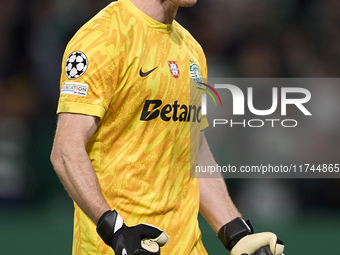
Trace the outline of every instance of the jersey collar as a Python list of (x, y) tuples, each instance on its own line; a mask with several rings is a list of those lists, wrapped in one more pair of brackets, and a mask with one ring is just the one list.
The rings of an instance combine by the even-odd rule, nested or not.
[(173, 24), (165, 24), (157, 21), (147, 15), (140, 10), (129, 0), (122, 0), (124, 6), (129, 9), (132, 13), (140, 19), (148, 26), (157, 30), (161, 30), (165, 32), (171, 32), (172, 30)]

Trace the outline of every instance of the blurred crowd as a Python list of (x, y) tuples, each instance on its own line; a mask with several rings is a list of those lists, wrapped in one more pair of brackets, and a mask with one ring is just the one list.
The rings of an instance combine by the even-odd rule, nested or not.
[[(61, 61), (66, 44), (81, 26), (111, 1), (104, 0), (0, 0), (0, 205), (24, 203), (43, 203), (62, 192), (62, 188), (48, 161), (56, 122), (56, 110), (59, 93), (59, 79), (62, 65)], [(183, 8), (179, 10), (177, 20), (188, 29), (202, 46), (206, 54), (210, 76), (219, 77), (340, 77), (340, 1), (334, 0), (208, 0), (199, 0), (195, 8)], [(301, 199), (296, 202), (308, 207), (317, 204), (323, 206), (340, 207), (340, 189), (336, 188), (337, 180), (290, 180), (289, 184), (270, 184), (287, 191), (282, 199), (291, 197), (292, 192)], [(250, 187), (242, 180), (231, 182), (231, 193), (240, 193), (242, 187)], [(247, 135), (233, 138), (235, 144), (246, 144)], [(258, 149), (253, 147), (254, 155)]]
[(49, 157), (56, 123), (56, 110), (59, 93), (59, 80), (61, 69), (63, 53), (67, 43), (76, 31), (91, 17), (95, 15), (98, 11), (111, 2), (107, 0), (9, 0), (0, 0), (0, 154), (0, 205), (28, 203), (43, 203), (51, 199), (59, 193), (62, 189), (49, 161)]
[(183, 14), (184, 24), (202, 45), (208, 57), (210, 75), (219, 75), (237, 77), (338, 77), (339, 73), (340, 12), (340, 2), (335, 0), (260, 0), (256, 1), (250, 0), (235, 1), (231, 0), (225, 0), (205, 1), (198, 1), (197, 7), (179, 13), (179, 17)]

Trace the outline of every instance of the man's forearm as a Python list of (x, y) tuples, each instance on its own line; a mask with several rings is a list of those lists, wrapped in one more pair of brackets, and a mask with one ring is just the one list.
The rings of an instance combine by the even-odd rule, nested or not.
[(84, 153), (73, 151), (69, 153), (61, 152), (62, 151), (57, 152), (53, 151), (51, 158), (56, 172), (68, 194), (92, 221), (96, 224), (101, 215), (106, 211), (110, 210), (101, 192), (97, 177), (89, 158), (86, 153)]
[[(199, 178), (200, 192), (200, 211), (218, 235), (219, 238), (226, 248), (231, 251), (231, 255), (236, 254), (270, 254), (283, 255), (284, 246), (282, 241), (278, 239), (275, 234), (267, 232), (255, 234), (252, 226), (249, 221), (246, 222), (242, 219), (240, 214), (229, 196), (226, 185), (221, 175), (220, 178)], [(203, 132), (201, 132), (200, 139), (200, 144), (198, 158), (198, 166), (216, 166), (216, 163), (211, 153)]]
[(110, 209), (102, 194), (97, 177), (94, 170), (85, 148), (86, 144), (95, 132), (98, 124), (98, 119), (92, 116), (88, 116), (77, 114), (68, 114), (60, 114), (51, 156), (51, 161), (57, 174), (66, 190), (70, 196), (91, 220), (96, 223), (102, 214), (106, 211)]
[(215, 232), (217, 233), (220, 228), (226, 223), (232, 220), (237, 217), (241, 217), (241, 215), (236, 208), (231, 199), (228, 193), (224, 180), (221, 178), (199, 178), (200, 192), (200, 212), (209, 223)]
[(101, 215), (106, 211), (110, 210), (101, 192), (97, 177), (87, 154), (75, 151), (69, 153), (54, 151), (59, 149), (54, 149), (51, 158), (56, 172), (68, 194), (92, 221), (96, 224)]
[[(232, 220), (237, 217), (241, 217), (241, 216), (230, 197), (224, 180), (221, 175), (221, 178), (199, 178), (200, 194), (200, 212), (205, 218), (209, 223), (216, 233), (225, 223), (226, 223)], [(198, 157), (198, 166), (216, 166), (216, 163), (211, 153), (207, 142), (203, 132), (201, 132), (200, 139), (200, 147)]]

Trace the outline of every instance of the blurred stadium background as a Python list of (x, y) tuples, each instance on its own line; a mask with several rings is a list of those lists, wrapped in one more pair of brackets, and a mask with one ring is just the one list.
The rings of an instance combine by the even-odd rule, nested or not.
[[(0, 0), (0, 254), (20, 255), (56, 254), (71, 254), (73, 205), (58, 180), (49, 161), (56, 120), (56, 109), (59, 91), (59, 79), (62, 55), (67, 42), (81, 25), (111, 1), (105, 0)], [(198, 0), (196, 7), (189, 9), (180, 9), (177, 18), (194, 36), (206, 52), (210, 76), (217, 77), (340, 77), (340, 1), (334, 0)], [(285, 179), (281, 180), (259, 179), (232, 179), (227, 182), (234, 201), (246, 218), (251, 218), (257, 231), (274, 231), (286, 242), (286, 254), (306, 254), (313, 255), (338, 253), (337, 245), (340, 234), (340, 181), (336, 179)], [(242, 162), (242, 154), (235, 154), (234, 147), (241, 151), (243, 146), (247, 146), (251, 137), (236, 134), (229, 140), (228, 136), (220, 136), (221, 141), (228, 145), (223, 149), (211, 143), (211, 147), (217, 160), (230, 160)], [(339, 152), (338, 128), (328, 127), (330, 131), (311, 134), (310, 140), (315, 140), (313, 156), (327, 148), (327, 153), (338, 159)], [(200, 217), (203, 239), (210, 254), (227, 254), (206, 221)], [(252, 152), (256, 156), (256, 142)]]

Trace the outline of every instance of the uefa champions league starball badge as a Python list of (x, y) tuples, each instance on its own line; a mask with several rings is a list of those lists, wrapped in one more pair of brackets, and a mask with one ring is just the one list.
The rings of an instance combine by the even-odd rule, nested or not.
[(76, 79), (83, 75), (87, 69), (88, 65), (88, 60), (86, 56), (83, 52), (79, 51), (74, 51), (67, 57), (65, 65), (65, 70), (66, 76), (70, 79)]

